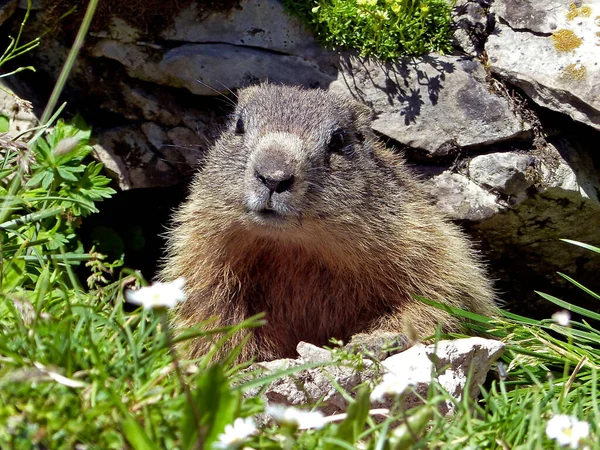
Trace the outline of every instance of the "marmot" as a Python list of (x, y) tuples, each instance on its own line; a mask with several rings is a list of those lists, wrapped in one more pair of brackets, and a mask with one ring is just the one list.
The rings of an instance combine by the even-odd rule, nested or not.
[[(414, 294), (487, 316), (496, 312), (492, 287), (479, 260), (464, 234), (429, 203), (422, 187), (400, 157), (382, 146), (371, 129), (369, 108), (353, 100), (324, 91), (269, 84), (241, 89), (235, 114), (192, 181), (189, 197), (174, 215), (162, 277), (164, 281), (185, 277), (187, 299), (176, 312), (177, 327), (186, 327), (215, 316), (219, 318), (212, 326), (235, 324), (260, 312), (266, 312), (266, 326), (253, 330), (240, 358), (264, 360), (296, 356), (295, 349), (300, 340), (323, 346), (332, 338), (347, 340), (357, 333), (383, 331), (403, 333), (407, 322), (423, 337), (433, 334), (439, 323), (444, 331), (457, 331), (459, 320), (414, 298)], [(190, 343), (190, 356), (197, 357), (207, 352), (211, 343), (199, 338)]]

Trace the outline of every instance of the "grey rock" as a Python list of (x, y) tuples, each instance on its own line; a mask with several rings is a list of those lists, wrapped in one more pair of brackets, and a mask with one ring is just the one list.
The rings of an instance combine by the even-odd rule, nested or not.
[(138, 188), (175, 185), (196, 168), (207, 148), (206, 141), (196, 133), (186, 127), (177, 127), (166, 131), (155, 123), (147, 122), (138, 127), (134, 126), (119, 127), (106, 130), (100, 130), (97, 134), (97, 142), (94, 146), (95, 157), (105, 164), (107, 172), (113, 179), (117, 180), (120, 188), (124, 190)]
[(172, 169), (172, 165), (161, 155), (155, 152), (149, 147), (146, 135), (140, 130), (134, 127), (120, 127), (102, 131), (97, 134), (97, 142), (94, 146), (94, 152), (97, 159), (104, 163), (108, 174), (118, 181), (119, 187), (124, 190), (135, 188), (172, 185), (178, 182), (177, 174)]
[(141, 35), (140, 31), (129, 25), (124, 19), (117, 17), (112, 17), (109, 22), (108, 30), (91, 32), (89, 34), (94, 37), (101, 38), (109, 38), (124, 43), (132, 43), (141, 42), (140, 39)]
[(14, 138), (32, 128), (37, 127), (39, 123), (38, 119), (34, 113), (32, 104), (27, 100), (19, 97), (14, 92), (6, 83), (0, 81), (0, 112), (8, 117), (9, 121), (9, 128), (8, 132), (11, 137)]
[(525, 2), (501, 0), (495, 2), (492, 9), (506, 24), (499, 23), (495, 33), (490, 36), (486, 45), (491, 71), (523, 90), (532, 100), (541, 105), (568, 115), (576, 120), (600, 130), (600, 98), (597, 94), (600, 90), (600, 66), (598, 62), (599, 27), (596, 23), (600, 14), (600, 2), (592, 2), (586, 6), (590, 8), (590, 15), (569, 18), (569, 2), (550, 2), (529, 0)]
[(446, 171), (426, 181), (427, 185), (436, 205), (442, 211), (449, 217), (456, 220), (462, 220), (479, 221), (493, 216), (504, 207), (497, 202), (497, 196), (482, 187), (464, 175), (450, 171)]
[(118, 61), (125, 66), (127, 72), (131, 77), (173, 87), (185, 88), (194, 94), (205, 95), (219, 95), (221, 91), (236, 89), (263, 80), (269, 80), (278, 83), (303, 85), (309, 87), (325, 87), (333, 80), (333, 76), (322, 71), (317, 64), (295, 56), (282, 55), (258, 49), (241, 47), (228, 44), (187, 44), (163, 52), (158, 49), (145, 47), (135, 44), (124, 44), (115, 40), (103, 39), (96, 44), (92, 54), (97, 57), (107, 57)]
[(168, 139), (167, 133), (163, 130), (160, 126), (153, 122), (149, 122), (142, 124), (140, 128), (145, 135), (148, 142), (157, 150), (161, 150), (163, 146), (167, 143)]
[(202, 136), (186, 127), (177, 127), (167, 131), (167, 135), (173, 146), (174, 146), (173, 151), (177, 151), (182, 157), (185, 162), (185, 164), (191, 168), (196, 168), (199, 162), (208, 149), (208, 142), (206, 137)]
[[(403, 406), (407, 409), (422, 403), (420, 397), (427, 396), (433, 373), (439, 383), (455, 400), (460, 401), (466, 391), (473, 398), (477, 397), (489, 371), (493, 363), (504, 353), (504, 346), (503, 342), (477, 337), (463, 339), (439, 341), (438, 343), (426, 346), (417, 345), (399, 354), (390, 357), (381, 363), (385, 371), (392, 374), (402, 380), (412, 380), (415, 384), (414, 388), (408, 391), (403, 400)], [(388, 397), (373, 405), (391, 408), (396, 400), (392, 397)], [(452, 402), (447, 401), (442, 403), (440, 409), (443, 414), (448, 414), (454, 410)]]
[(299, 20), (285, 11), (281, 1), (275, 0), (241, 0), (239, 6), (225, 12), (219, 11), (210, 12), (199, 20), (198, 5), (194, 3), (182, 9), (174, 19), (174, 24), (161, 33), (162, 38), (171, 41), (194, 43), (212, 43), (216, 42), (229, 44), (241, 47), (252, 47), (288, 55), (307, 56), (322, 53), (322, 49), (316, 44), (312, 35)]
[(309, 362), (325, 362), (332, 361), (331, 351), (325, 349), (306, 342), (300, 342), (297, 347), (297, 351), (299, 355), (304, 361)]
[(466, 57), (442, 56), (428, 56), (420, 60), (405, 59), (395, 64), (380, 64), (362, 59), (350, 57), (344, 62), (337, 80), (330, 85), (330, 91), (349, 93), (371, 107), (374, 112), (373, 128), (378, 132), (390, 137), (404, 145), (425, 150), (431, 156), (444, 156), (463, 146), (490, 144), (520, 137), (529, 127), (513, 113), (507, 100), (491, 93), (487, 84), (485, 70), (479, 61)]
[[(381, 368), (386, 373), (391, 373), (403, 379), (411, 379), (415, 384), (415, 389), (404, 396), (404, 407), (409, 408), (422, 402), (417, 394), (426, 397), (433, 372), (444, 389), (457, 400), (461, 399), (470, 375), (469, 395), (476, 397), (479, 393), (479, 385), (482, 384), (491, 366), (502, 354), (505, 345), (500, 342), (481, 338), (469, 338), (452, 341), (441, 341), (434, 345), (417, 345), (403, 352), (388, 358), (381, 363)], [(264, 397), (270, 403), (293, 405), (312, 404), (321, 399), (321, 410), (326, 414), (335, 414), (346, 410), (347, 402), (334, 386), (338, 385), (348, 392), (358, 385), (366, 381), (372, 381), (374, 385), (380, 371), (373, 361), (364, 360), (365, 368), (361, 372), (350, 367), (326, 365), (323, 367), (303, 370), (294, 375), (278, 378), (266, 390)], [(296, 360), (287, 359), (257, 364), (270, 373), (297, 367), (309, 362), (304, 356)], [(326, 363), (323, 357), (328, 351), (314, 348), (309, 344), (302, 343), (299, 347), (313, 362), (313, 357)], [(374, 407), (392, 407), (394, 400), (391, 396), (372, 401)], [(448, 401), (439, 409), (444, 413), (452, 412), (452, 406)], [(255, 395), (256, 391), (248, 394)]]
[(582, 146), (563, 138), (559, 138), (549, 141), (547, 151), (539, 157), (543, 177), (540, 183), (543, 193), (553, 188), (559, 188), (568, 195), (574, 194), (583, 199), (599, 202), (600, 184), (600, 175), (595, 168), (594, 162), (587, 148), (582, 148)]
[(2, 25), (5, 21), (11, 17), (17, 8), (18, 4), (19, 4), (19, 0), (0, 0), (0, 25)]
[[(537, 296), (528, 296), (524, 303), (522, 298), (536, 290), (547, 291), (549, 281), (553, 284), (550, 293), (558, 293), (558, 289), (566, 289), (569, 284), (555, 273), (565, 273), (593, 289), (598, 284), (596, 275), (600, 269), (600, 259), (594, 253), (566, 243), (560, 239), (570, 239), (592, 244), (600, 242), (600, 203), (598, 197), (600, 190), (600, 178), (590, 155), (590, 150), (596, 143), (589, 142), (585, 146), (563, 139), (552, 139), (543, 152), (534, 152), (536, 185), (537, 189), (512, 207), (501, 209), (499, 213), (473, 224), (473, 229), (485, 243), (487, 259), (499, 270), (498, 275), (510, 288), (518, 274), (526, 274), (526, 278), (519, 281), (525, 292), (517, 292), (514, 298), (504, 295), (510, 309), (516, 309), (525, 315), (545, 313), (551, 314), (552, 308), (549, 303)], [(595, 303), (586, 303), (586, 297), (577, 298), (577, 289), (573, 291), (561, 291), (567, 298), (592, 308), (598, 307)], [(529, 280), (536, 280), (531, 287), (527, 284)]]
[(528, 155), (510, 152), (503, 152), (477, 156), (470, 161), (468, 167), (469, 173), (469, 177), (472, 181), (505, 195), (514, 196), (521, 194), (535, 183), (527, 171), (533, 164), (533, 157)]
[(137, 111), (139, 110), (143, 118), (149, 121), (153, 121), (168, 126), (178, 126), (181, 122), (181, 117), (184, 113), (181, 108), (172, 101), (166, 103), (164, 99), (160, 100), (157, 96), (152, 93), (138, 87), (133, 87), (122, 82), (119, 87), (127, 108), (121, 113), (129, 119), (138, 119)]
[(558, 28), (567, 12), (569, 3), (562, 0), (496, 0), (492, 3), (491, 12), (509, 24), (513, 29), (530, 31), (536, 33), (550, 33)]
[[(327, 414), (332, 414), (345, 411), (347, 403), (343, 396), (334, 386), (333, 382), (348, 392), (367, 379), (374, 377), (374, 372), (371, 368), (374, 364), (370, 361), (365, 361), (365, 370), (359, 372), (350, 367), (323, 365), (325, 367), (302, 370), (295, 374), (278, 378), (269, 385), (264, 394), (264, 399), (270, 403), (284, 404), (293, 406), (307, 404), (313, 404), (322, 399), (320, 410)], [(294, 360), (286, 359), (257, 364), (258, 367), (266, 370), (271, 373), (300, 366), (308, 362), (304, 357)], [(312, 356), (316, 355), (314, 349), (309, 350), (303, 346)], [(247, 395), (256, 395), (257, 392), (251, 392)], [(318, 358), (325, 355), (321, 354)]]
[(471, 56), (479, 56), (483, 49), (484, 42), (487, 37), (488, 26), (490, 22), (489, 11), (489, 2), (478, 0), (460, 0), (455, 3), (453, 10), (453, 45)]

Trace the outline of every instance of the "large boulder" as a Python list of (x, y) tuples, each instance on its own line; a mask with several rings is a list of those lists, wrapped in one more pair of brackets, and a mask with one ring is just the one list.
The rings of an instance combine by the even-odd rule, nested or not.
[(595, 1), (588, 3), (560, 1), (532, 0), (523, 1), (511, 0), (495, 0), (490, 11), (498, 17), (497, 29), (489, 37), (486, 47), (491, 71), (505, 79), (509, 83), (522, 89), (529, 97), (542, 106), (567, 114), (572, 118), (600, 130), (600, 66), (598, 60), (600, 37), (600, 2)]
[(486, 74), (481, 62), (471, 57), (430, 55), (421, 59), (403, 59), (395, 63), (383, 64), (361, 58), (349, 57), (342, 61), (338, 79), (330, 85), (329, 90), (353, 95), (357, 99), (371, 107), (374, 113), (373, 129), (405, 146), (423, 150), (429, 158), (456, 154), (458, 149), (466, 146), (487, 145), (526, 136), (528, 125), (519, 115), (514, 112), (506, 99), (491, 92), (486, 80)]

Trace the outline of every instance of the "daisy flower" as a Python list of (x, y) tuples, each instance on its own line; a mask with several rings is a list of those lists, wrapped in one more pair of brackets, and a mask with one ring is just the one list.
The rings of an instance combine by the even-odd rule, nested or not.
[(265, 412), (282, 425), (291, 425), (296, 427), (299, 429), (319, 429), (324, 427), (327, 423), (324, 414), (319, 411), (308, 412), (293, 407), (289, 407), (282, 405), (269, 405), (265, 408)]
[(580, 445), (580, 441), (589, 435), (589, 423), (583, 421), (579, 421), (576, 417), (565, 415), (556, 415), (548, 421), (546, 429), (546, 435), (550, 438), (556, 440), (560, 446), (565, 446), (569, 445), (571, 449), (577, 449)]
[(185, 295), (183, 290), (184, 282), (184, 278), (179, 278), (171, 282), (166, 283), (158, 282), (154, 283), (150, 286), (141, 288), (137, 290), (127, 290), (125, 293), (126, 300), (130, 303), (141, 306), (145, 309), (170, 308), (185, 300)]
[(251, 417), (246, 418), (237, 418), (233, 423), (226, 426), (223, 433), (217, 437), (217, 442), (213, 443), (213, 448), (218, 449), (224, 449), (237, 448), (242, 444), (253, 434), (258, 430), (254, 421)]

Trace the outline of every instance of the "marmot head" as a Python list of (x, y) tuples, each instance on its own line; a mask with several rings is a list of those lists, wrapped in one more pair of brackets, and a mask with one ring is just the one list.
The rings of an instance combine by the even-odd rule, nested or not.
[(355, 221), (355, 210), (368, 208), (378, 190), (383, 175), (373, 151), (376, 139), (370, 128), (370, 113), (367, 107), (352, 100), (320, 90), (309, 90), (269, 84), (264, 84), (240, 90), (236, 111), (217, 143), (198, 179), (202, 190), (217, 190), (222, 197), (218, 199), (211, 199), (212, 206), (226, 208), (228, 213), (238, 215), (237, 222), (253, 229), (263, 229), (271, 232), (295, 228), (318, 222), (322, 228), (343, 221)]

